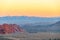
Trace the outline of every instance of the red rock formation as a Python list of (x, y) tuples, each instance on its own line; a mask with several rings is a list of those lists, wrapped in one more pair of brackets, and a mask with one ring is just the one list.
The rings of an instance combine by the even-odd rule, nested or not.
[(19, 32), (23, 32), (25, 31), (21, 28), (20, 27), (19, 25), (15, 24), (2, 24), (4, 25), (0, 25), (0, 34), (7, 34)]

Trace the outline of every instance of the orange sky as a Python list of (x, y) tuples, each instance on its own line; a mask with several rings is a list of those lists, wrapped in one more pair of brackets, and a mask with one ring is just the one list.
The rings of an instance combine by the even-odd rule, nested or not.
[(60, 0), (0, 0), (0, 16), (36, 16), (41, 17), (39, 16), (44, 17), (53, 17), (60, 16)]

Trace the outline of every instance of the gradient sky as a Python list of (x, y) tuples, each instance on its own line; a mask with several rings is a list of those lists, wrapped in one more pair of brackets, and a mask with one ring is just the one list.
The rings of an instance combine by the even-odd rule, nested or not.
[(0, 0), (0, 16), (32, 16), (45, 17), (53, 17), (60, 16), (60, 0)]

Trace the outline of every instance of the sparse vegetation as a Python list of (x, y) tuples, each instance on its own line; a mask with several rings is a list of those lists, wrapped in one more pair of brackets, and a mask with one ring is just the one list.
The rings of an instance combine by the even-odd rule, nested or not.
[(4, 34), (0, 35), (0, 40), (18, 40), (16, 39), (21, 40), (60, 40), (60, 33), (55, 33), (49, 34), (51, 33), (47, 33), (43, 32), (45, 33), (33, 33), (29, 34), (31, 33), (26, 34), (24, 33), (16, 34), (12, 34), (8, 35), (10, 34), (6, 35), (2, 35)]
[(51, 39), (51, 38), (48, 40), (60, 40), (59, 38)]

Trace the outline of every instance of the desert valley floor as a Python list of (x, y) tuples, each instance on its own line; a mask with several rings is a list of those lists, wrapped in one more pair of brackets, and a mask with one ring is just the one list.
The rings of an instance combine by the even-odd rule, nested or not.
[(0, 40), (60, 40), (60, 33), (51, 33), (45, 32), (41, 32), (39, 33), (24, 33), (12, 34), (0, 34)]

